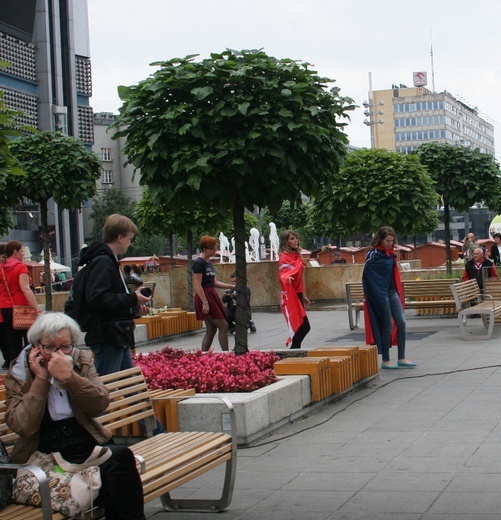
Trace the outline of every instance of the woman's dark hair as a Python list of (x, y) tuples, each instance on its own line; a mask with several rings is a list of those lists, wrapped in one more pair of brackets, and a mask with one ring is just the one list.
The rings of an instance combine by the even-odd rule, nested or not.
[[(279, 251), (282, 252), (292, 253), (296, 253), (300, 255), (301, 249), (299, 245), (299, 238), (297, 233), (293, 230), (284, 230), (280, 236), (279, 247)], [(292, 250), (289, 245), (288, 240), (291, 235), (298, 239), (298, 247), (296, 250)]]
[(397, 244), (397, 237), (395, 232), (393, 228), (389, 226), (383, 226), (377, 230), (377, 232), (373, 236), (370, 246), (373, 247), (380, 245), (383, 240), (389, 235), (394, 237), (394, 244)]
[(493, 234), (493, 238), (500, 238), (501, 240), (501, 233), (497, 232)]

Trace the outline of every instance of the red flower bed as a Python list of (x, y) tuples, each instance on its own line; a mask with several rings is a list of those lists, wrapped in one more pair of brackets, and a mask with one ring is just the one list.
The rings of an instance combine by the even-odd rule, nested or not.
[(278, 379), (273, 369), (274, 362), (278, 361), (279, 357), (272, 352), (252, 351), (244, 355), (237, 356), (231, 353), (226, 354), (210, 351), (204, 355), (200, 350), (187, 352), (167, 347), (159, 351), (136, 355), (135, 364), (141, 367), (149, 389), (185, 389), (194, 388), (199, 393), (250, 392), (276, 382)]

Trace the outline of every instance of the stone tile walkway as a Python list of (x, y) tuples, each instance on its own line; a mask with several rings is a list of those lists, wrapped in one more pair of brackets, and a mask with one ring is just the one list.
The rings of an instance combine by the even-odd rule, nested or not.
[[(339, 401), (323, 408), (245, 449), (239, 449), (237, 479), (232, 503), (225, 513), (169, 513), (162, 510), (158, 500), (147, 505), (147, 517), (157, 520), (200, 519), (255, 520), (498, 520), (501, 516), (501, 328), (497, 325), (492, 340), (462, 341), (456, 318), (409, 317), (407, 357), (418, 364), (417, 368), (381, 372), (378, 380)], [(346, 310), (309, 311), (312, 330), (303, 343), (304, 349), (325, 345), (358, 344), (361, 338), (349, 330)], [(278, 313), (253, 312), (258, 333), (248, 336), (251, 349), (283, 349), (286, 335), (284, 318)], [(215, 496), (220, 490), (222, 470), (217, 469), (173, 492), (178, 495)], [(191, 349), (199, 347), (202, 335), (199, 333), (139, 347), (139, 351), (155, 350), (168, 344), (176, 348)], [(392, 349), (392, 358), (396, 359), (396, 349)]]

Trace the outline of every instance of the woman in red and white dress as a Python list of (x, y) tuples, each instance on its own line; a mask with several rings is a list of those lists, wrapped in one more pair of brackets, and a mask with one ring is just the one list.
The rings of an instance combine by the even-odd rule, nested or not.
[(291, 343), (290, 349), (300, 348), (303, 340), (311, 329), (309, 321), (305, 311), (309, 308), (310, 302), (305, 293), (303, 281), (303, 272), (305, 267), (305, 263), (301, 257), (301, 250), (297, 233), (292, 230), (284, 230), (280, 236), (279, 251), (279, 279), (281, 286), (281, 309), (287, 322), (289, 330), (289, 337), (286, 342), (286, 347)]

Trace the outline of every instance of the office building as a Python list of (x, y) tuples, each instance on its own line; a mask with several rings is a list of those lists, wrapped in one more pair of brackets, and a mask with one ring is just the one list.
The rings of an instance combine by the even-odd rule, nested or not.
[[(134, 172), (134, 167), (129, 164), (125, 166), (127, 161), (127, 157), (122, 151), (125, 145), (125, 138), (111, 139), (117, 131), (109, 128), (116, 121), (117, 117), (114, 113), (106, 112), (94, 113), (94, 143), (92, 149), (98, 156), (101, 160), (101, 178), (98, 184), (98, 196), (100, 196), (108, 189), (112, 188), (120, 190), (124, 196), (128, 197), (132, 202), (137, 202), (141, 200), (143, 189), (139, 184), (140, 172)], [(90, 208), (84, 208), (85, 236), (90, 238), (93, 224), (87, 217), (90, 213)]]
[[(0, 59), (10, 63), (9, 67), (0, 69), (0, 90), (4, 92), (4, 100), (10, 108), (23, 111), (27, 116), (22, 123), (28, 123), (42, 131), (58, 131), (80, 138), (90, 150), (93, 140), (93, 116), (89, 98), (92, 94), (90, 51), (88, 28), (87, 0), (0, 0)], [(49, 223), (52, 227), (51, 246), (53, 257), (63, 264), (72, 265), (71, 261), (77, 256), (84, 239), (83, 217), (80, 211), (61, 211), (53, 204), (49, 209)], [(17, 225), (5, 239), (17, 239), (29, 246), (36, 261), (42, 248), (39, 228), (37, 208), (27, 202), (13, 212)]]
[[(494, 127), (479, 115), (477, 108), (472, 108), (447, 92), (435, 93), (424, 87), (410, 87), (394, 85), (392, 89), (372, 91), (372, 122), (370, 126), (372, 140), (375, 148), (380, 148), (407, 153), (411, 152), (426, 142), (434, 142), (454, 144), (478, 149), (482, 152), (494, 155)], [(376, 114), (378, 109), (384, 111), (383, 115)], [(376, 123), (380, 119), (384, 120), (383, 124)]]

